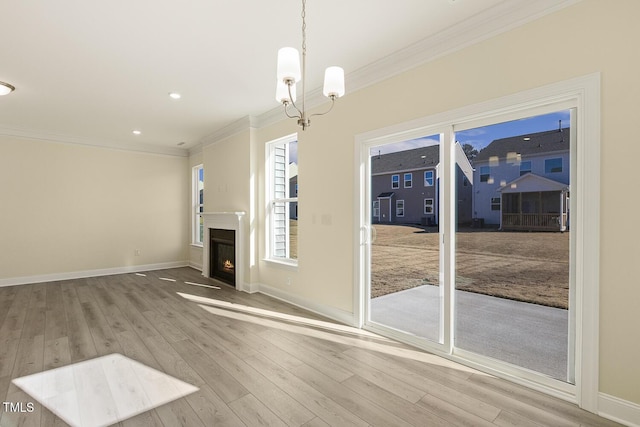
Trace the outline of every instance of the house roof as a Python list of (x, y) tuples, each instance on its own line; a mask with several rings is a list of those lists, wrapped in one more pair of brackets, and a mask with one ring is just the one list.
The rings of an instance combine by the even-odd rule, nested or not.
[(423, 147), (414, 149), (385, 154), (372, 156), (371, 161), (371, 170), (373, 174), (389, 172), (395, 172), (407, 170), (435, 168), (439, 162), (439, 145)]
[(561, 182), (556, 181), (531, 173), (527, 173), (502, 186), (496, 190), (504, 194), (509, 193), (521, 193), (547, 191), (569, 191), (569, 185)]
[[(554, 130), (522, 135), (499, 139), (493, 141), (478, 153), (473, 163), (488, 161), (491, 157), (506, 158), (508, 153), (517, 153), (521, 155), (532, 155), (560, 151), (569, 151), (569, 128), (564, 128), (561, 130)], [(529, 138), (526, 142), (523, 138)]]
[(382, 192), (376, 197), (379, 198), (389, 198), (393, 197), (394, 193), (395, 192)]

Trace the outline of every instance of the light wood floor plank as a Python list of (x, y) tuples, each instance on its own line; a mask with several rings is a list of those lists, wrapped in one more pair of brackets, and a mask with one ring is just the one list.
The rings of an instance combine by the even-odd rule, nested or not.
[(454, 425), (439, 416), (439, 414), (433, 413), (419, 405), (413, 404), (378, 386), (356, 375), (343, 382), (343, 385), (355, 392), (371, 400), (381, 407), (393, 412), (399, 417), (411, 424), (417, 426), (429, 426), (442, 427), (446, 426), (450, 427)]
[(229, 405), (239, 418), (248, 426), (263, 426), (267, 427), (271, 426), (278, 427), (284, 427), (287, 425), (263, 404), (252, 395), (249, 394), (230, 403)]
[(306, 383), (293, 374), (285, 370), (264, 356), (259, 355), (246, 360), (249, 364), (260, 372), (278, 387), (292, 396), (295, 396), (296, 400), (311, 411), (333, 425), (348, 426), (366, 426), (368, 423), (331, 399), (329, 395), (321, 392)]
[[(120, 426), (206, 426), (279, 425), (317, 427), (355, 425), (414, 426), (562, 426), (609, 427), (617, 424), (586, 412), (571, 404), (447, 361), (384, 338), (343, 331), (333, 327), (317, 327), (275, 317), (272, 313), (282, 313), (332, 323), (322, 317), (260, 294), (247, 294), (222, 284), (218, 290), (186, 285), (185, 281), (219, 285), (189, 267), (149, 272), (144, 276), (127, 274), (0, 288), (0, 400), (29, 402), (34, 400), (10, 382), (14, 378), (117, 352), (157, 370), (199, 387), (199, 391), (116, 424)], [(37, 403), (34, 414), (0, 413), (0, 425), (63, 426), (65, 422)], [(197, 303), (179, 296), (178, 292), (238, 304), (234, 307), (204, 308)], [(242, 306), (264, 309), (264, 313), (247, 313)]]
[(77, 296), (76, 290), (72, 282), (65, 282), (62, 286), (62, 292), (67, 322), (67, 330), (72, 362), (79, 362), (97, 356), (97, 352), (89, 329), (83, 314), (81, 306)]
[(205, 384), (201, 386), (198, 392), (188, 395), (186, 398), (189, 403), (203, 423), (207, 426), (217, 426), (244, 427), (245, 425), (242, 421), (214, 391), (211, 387)]

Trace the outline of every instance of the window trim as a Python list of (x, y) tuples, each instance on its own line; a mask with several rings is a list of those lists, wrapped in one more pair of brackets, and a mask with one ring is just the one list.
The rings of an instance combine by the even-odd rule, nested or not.
[[(396, 200), (395, 209), (396, 207), (396, 217), (404, 217), (405, 215), (405, 203), (404, 199), (399, 199), (401, 200)], [(401, 211), (402, 213), (400, 214), (399, 212)]]
[[(501, 209), (501, 197), (491, 197), (490, 200), (490, 210), (493, 211), (500, 211)], [(497, 206), (497, 210), (493, 208)], [(498, 200), (497, 201), (497, 202), (494, 201)]]
[[(413, 178), (413, 173), (409, 172), (403, 174), (403, 180), (404, 188), (412, 188)], [(410, 177), (408, 181), (407, 179), (407, 175), (408, 176)], [(410, 184), (408, 185), (407, 186), (407, 181)]]
[[(428, 171), (424, 171), (424, 186), (426, 187), (430, 187), (434, 186), (434, 171), (432, 170), (426, 170)], [(430, 176), (430, 178), (427, 178), (427, 174), (431, 175)], [(430, 184), (429, 182), (430, 179)]]
[[(372, 213), (373, 217), (379, 218), (380, 216), (380, 201), (378, 200), (374, 200), (372, 204)], [(377, 215), (376, 213), (377, 211)]]
[[(432, 198), (425, 198), (424, 201), (424, 214), (427, 215), (431, 215), (435, 214), (435, 203), (434, 205), (435, 200)], [(431, 212), (427, 212), (427, 208), (428, 206), (427, 201), (431, 201), (430, 206)]]
[(285, 172), (285, 187), (284, 194), (288, 197), (280, 198), (276, 198), (275, 194), (275, 171), (273, 165), (275, 148), (282, 145), (287, 145), (285, 163), (289, 163), (288, 144), (298, 141), (298, 135), (295, 133), (265, 143), (265, 166), (266, 170), (265, 175), (265, 196), (266, 200), (265, 207), (266, 224), (265, 231), (265, 260), (281, 266), (285, 266), (297, 268), (298, 260), (290, 257), (290, 233), (289, 222), (286, 221), (285, 228), (286, 242), (286, 257), (275, 256), (274, 219), (275, 215), (273, 211), (276, 204), (286, 204), (285, 215), (289, 219), (289, 206), (293, 203), (298, 203), (298, 197), (290, 197), (290, 177), (288, 177), (288, 172)]
[[(400, 175), (398, 174), (395, 174), (391, 175), (391, 188), (394, 189), (399, 189), (400, 187)], [(394, 178), (397, 178), (397, 181), (394, 182)]]
[(200, 171), (202, 171), (203, 178), (202, 180), (203, 186), (202, 190), (204, 194), (204, 169), (203, 164), (200, 164), (192, 167), (192, 203), (191, 226), (192, 230), (191, 235), (191, 245), (199, 247), (203, 247), (204, 233), (200, 234), (200, 225), (203, 221), (202, 218), (202, 214), (204, 211), (204, 195), (202, 197), (202, 203), (200, 203), (200, 198), (199, 179)]

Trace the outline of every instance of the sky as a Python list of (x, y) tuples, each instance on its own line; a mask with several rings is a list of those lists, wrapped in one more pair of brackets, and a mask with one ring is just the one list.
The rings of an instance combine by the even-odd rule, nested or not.
[[(562, 128), (568, 128), (570, 121), (570, 110), (561, 111), (534, 117), (491, 125), (459, 132), (456, 133), (456, 139), (461, 145), (469, 144), (479, 151), (494, 140), (519, 135), (557, 129), (558, 129), (560, 119)], [(436, 136), (425, 136), (425, 137), (398, 143), (375, 147), (371, 148), (371, 155), (375, 155), (401, 151), (410, 149), (438, 144), (440, 139)]]

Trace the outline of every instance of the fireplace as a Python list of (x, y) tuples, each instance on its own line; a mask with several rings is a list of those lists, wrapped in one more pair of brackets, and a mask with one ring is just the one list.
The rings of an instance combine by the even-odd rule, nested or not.
[[(202, 272), (204, 277), (213, 278), (233, 286), (238, 290), (250, 292), (250, 288), (244, 281), (244, 271), (246, 267), (245, 258), (243, 218), (246, 212), (206, 212), (202, 214), (204, 225)], [(220, 265), (218, 259), (221, 252), (223, 256)], [(222, 231), (221, 236), (218, 231)], [(216, 260), (215, 264), (212, 260)]]
[(209, 271), (210, 277), (221, 281), (235, 287), (236, 283), (235, 270), (236, 259), (235, 258), (235, 230), (211, 228), (209, 231), (210, 240), (209, 244), (210, 250)]

